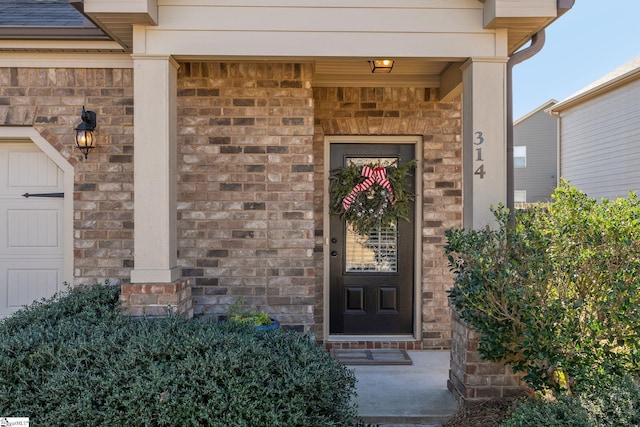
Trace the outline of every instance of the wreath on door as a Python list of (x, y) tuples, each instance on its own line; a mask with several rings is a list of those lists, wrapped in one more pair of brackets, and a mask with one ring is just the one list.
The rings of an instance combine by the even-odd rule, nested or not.
[(339, 215), (349, 223), (357, 234), (368, 236), (373, 229), (395, 225), (399, 219), (409, 221), (409, 214), (410, 202), (414, 200), (415, 195), (410, 191), (412, 172), (416, 164), (413, 160), (400, 167), (397, 160), (389, 166), (383, 166), (376, 164), (357, 165), (353, 163), (347, 166), (332, 171), (330, 177), (330, 213)]

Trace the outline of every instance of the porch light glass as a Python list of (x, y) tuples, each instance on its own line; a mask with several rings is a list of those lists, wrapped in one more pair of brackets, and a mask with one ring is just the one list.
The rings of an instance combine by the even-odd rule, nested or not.
[(390, 73), (392, 70), (394, 65), (394, 61), (389, 59), (375, 59), (373, 60), (369, 60), (370, 67), (372, 73)]
[(75, 129), (75, 137), (76, 145), (84, 155), (85, 159), (88, 158), (88, 154), (91, 149), (95, 148), (95, 137), (94, 132), (96, 125), (96, 113), (92, 111), (86, 111), (83, 105), (81, 117), (82, 121)]

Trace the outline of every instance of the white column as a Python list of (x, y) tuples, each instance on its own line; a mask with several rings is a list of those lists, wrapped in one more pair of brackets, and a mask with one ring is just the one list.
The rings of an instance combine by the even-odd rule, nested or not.
[(131, 273), (131, 283), (168, 283), (176, 281), (180, 276), (180, 271), (177, 266), (176, 189), (176, 115), (177, 73), (178, 65), (170, 56), (157, 56), (133, 55), (134, 63), (134, 223), (134, 269)]
[(506, 204), (507, 190), (507, 170), (506, 131), (507, 121), (506, 86), (507, 82), (506, 65), (508, 58), (473, 58), (467, 61), (462, 68), (463, 72), (463, 172), (464, 228), (480, 228), (495, 224), (494, 218), (490, 210), (491, 206), (497, 207), (499, 203)]

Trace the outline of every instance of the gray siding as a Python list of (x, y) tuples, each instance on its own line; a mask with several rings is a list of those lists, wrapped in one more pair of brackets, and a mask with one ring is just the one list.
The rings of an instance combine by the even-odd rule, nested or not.
[(561, 176), (594, 199), (627, 197), (630, 191), (640, 192), (640, 79), (561, 112)]
[(541, 109), (518, 122), (514, 127), (514, 146), (527, 146), (527, 167), (514, 169), (514, 190), (526, 190), (528, 203), (549, 201), (550, 197), (557, 185), (557, 154), (558, 122), (557, 118), (545, 112)]

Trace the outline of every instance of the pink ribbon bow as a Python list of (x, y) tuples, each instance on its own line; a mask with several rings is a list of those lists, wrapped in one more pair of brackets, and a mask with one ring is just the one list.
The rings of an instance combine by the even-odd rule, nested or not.
[(362, 172), (362, 176), (366, 178), (364, 181), (354, 186), (354, 187), (349, 195), (343, 199), (342, 204), (344, 211), (347, 211), (356, 198), (359, 193), (365, 191), (371, 187), (375, 182), (389, 191), (391, 195), (391, 204), (395, 203), (393, 190), (390, 182), (387, 177), (386, 168), (382, 167), (378, 167), (372, 168), (368, 166), (364, 166)]

